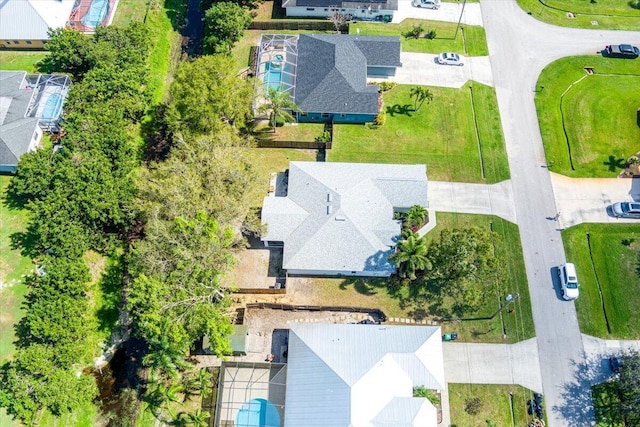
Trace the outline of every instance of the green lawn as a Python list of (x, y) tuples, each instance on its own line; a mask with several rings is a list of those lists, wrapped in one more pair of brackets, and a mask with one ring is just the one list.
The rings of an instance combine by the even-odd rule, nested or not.
[[(582, 333), (609, 339), (640, 339), (640, 333), (640, 269), (640, 225), (612, 224), (582, 224), (563, 231), (563, 240), (568, 261), (575, 263), (580, 283), (580, 296), (576, 302), (577, 313)], [(611, 330), (610, 334), (607, 329), (596, 280), (596, 274), (601, 288), (607, 317)], [(592, 266), (586, 233), (590, 233), (591, 250), (593, 258)]]
[(113, 21), (113, 25), (122, 26), (126, 26), (132, 22), (142, 22), (147, 12), (147, 5), (151, 2), (148, 0), (119, 0), (119, 1)]
[[(460, 89), (436, 87), (428, 87), (433, 94), (433, 102), (424, 105), (418, 112), (413, 111), (413, 101), (409, 96), (412, 86), (400, 85), (383, 95), (387, 114), (386, 124), (378, 128), (369, 128), (363, 125), (335, 125), (333, 148), (327, 152), (329, 161), (354, 162), (426, 164), (429, 178), (435, 180), (495, 183), (509, 178), (509, 170), (494, 88), (473, 82), (473, 95), (481, 149), (476, 138), (469, 86)], [(480, 150), (482, 154), (482, 168), (480, 158)], [(482, 173), (484, 167), (484, 180)]]
[(0, 51), (0, 70), (19, 71), (26, 71), (30, 73), (37, 72), (36, 63), (45, 58), (48, 54), (47, 52), (39, 51)]
[[(568, 27), (600, 29), (637, 30), (640, 26), (640, 6), (637, 0), (598, 0), (594, 1), (578, 0), (518, 0), (518, 4), (526, 12), (530, 12), (534, 18), (551, 24)], [(567, 11), (571, 12), (576, 16), (570, 19), (567, 15)], [(597, 21), (597, 25), (593, 25), (592, 21)]]
[[(506, 427), (511, 426), (524, 427), (532, 418), (526, 412), (526, 401), (533, 398), (533, 391), (517, 385), (489, 385), (467, 384), (448, 384), (451, 415), (451, 427), (489, 427), (492, 421), (496, 427)], [(465, 400), (477, 397), (481, 400), (480, 412), (476, 415), (469, 415), (465, 410)], [(510, 393), (513, 397), (513, 405), (511, 404)], [(511, 405), (513, 409), (513, 421), (512, 412)]]
[[(543, 70), (537, 84), (536, 105), (540, 127), (548, 163), (552, 171), (575, 177), (615, 177), (620, 173), (626, 160), (640, 149), (640, 128), (636, 122), (636, 113), (640, 96), (640, 61), (605, 58), (598, 55), (563, 58), (553, 63)], [(567, 142), (563, 129), (561, 112), (561, 96), (566, 91), (562, 103), (562, 110), (566, 132), (571, 150), (572, 170)], [(586, 75), (584, 67), (593, 67), (594, 75)]]
[[(468, 215), (439, 213), (437, 217), (437, 227), (429, 234), (430, 240), (438, 237), (440, 231), (446, 228), (460, 228), (474, 226), (493, 230), (496, 237), (496, 251), (505, 261), (506, 277), (496, 284), (487, 305), (469, 317), (489, 317), (500, 307), (498, 296), (519, 293), (520, 297), (513, 306), (515, 313), (504, 312), (504, 326), (507, 336), (503, 340), (503, 325), (500, 315), (491, 320), (477, 320), (442, 324), (443, 332), (458, 332), (461, 340), (468, 342), (480, 342), (511, 343), (528, 339), (534, 336), (534, 327), (519, 234), (517, 226), (499, 218), (480, 215)], [(356, 278), (313, 278), (311, 299), (304, 304), (331, 305), (378, 308), (385, 312), (390, 317), (413, 318), (413, 308), (411, 304), (402, 304), (408, 293), (406, 288), (394, 293), (390, 291), (386, 279)]]
[(320, 123), (297, 123), (293, 124), (288, 124), (278, 128), (274, 134), (272, 126), (261, 126), (254, 129), (254, 137), (258, 140), (283, 141), (308, 141), (313, 142), (315, 138), (321, 136), (324, 131), (324, 124)]
[[(401, 38), (402, 51), (407, 52), (430, 53), (438, 53), (446, 51), (450, 51), (470, 56), (487, 56), (488, 52), (484, 28), (479, 26), (461, 25), (457, 36), (454, 40), (457, 23), (411, 19), (406, 19), (398, 24), (385, 24), (374, 22), (361, 22), (351, 23), (349, 29), (350, 34), (356, 34), (359, 29), (361, 35), (372, 35), (397, 36)], [(432, 40), (424, 38), (415, 39), (411, 38), (407, 39), (403, 35), (415, 25), (421, 25), (425, 28), (423, 34), (431, 30), (436, 30), (436, 38)]]

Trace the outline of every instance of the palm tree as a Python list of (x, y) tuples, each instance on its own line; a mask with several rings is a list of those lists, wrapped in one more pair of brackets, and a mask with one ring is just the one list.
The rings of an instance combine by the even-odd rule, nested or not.
[(432, 265), (427, 256), (427, 245), (424, 239), (416, 234), (411, 234), (406, 239), (399, 242), (395, 253), (388, 258), (396, 263), (400, 276), (404, 278), (407, 277), (411, 280), (416, 280), (416, 272), (423, 271), (431, 269)]
[(143, 364), (150, 367), (152, 373), (159, 372), (162, 376), (173, 377), (177, 377), (180, 370), (186, 369), (189, 365), (184, 359), (184, 354), (173, 345), (169, 341), (164, 335), (160, 340), (155, 340), (149, 343), (150, 350), (143, 360)]
[(426, 100), (430, 101), (429, 102), (433, 99), (433, 95), (430, 90), (420, 86), (416, 86), (411, 89), (410, 94), (410, 98), (414, 98), (414, 109), (417, 113)]
[(281, 84), (279, 88), (267, 87), (266, 100), (267, 102), (259, 107), (258, 111), (261, 112), (271, 111), (271, 117), (273, 121), (272, 125), (275, 133), (276, 131), (277, 118), (279, 117), (284, 120), (285, 123), (290, 123), (295, 121), (294, 116), (289, 111), (301, 112), (300, 108), (296, 105), (291, 97), (290, 93), (285, 91)]
[(411, 228), (415, 226), (416, 227), (422, 226), (428, 218), (428, 211), (423, 207), (419, 205), (414, 205), (408, 212), (406, 218), (406, 222), (407, 226)]

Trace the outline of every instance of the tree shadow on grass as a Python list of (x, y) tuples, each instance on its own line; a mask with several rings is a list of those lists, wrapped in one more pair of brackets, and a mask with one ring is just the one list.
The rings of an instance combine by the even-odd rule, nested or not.
[(394, 105), (386, 107), (386, 113), (393, 117), (397, 114), (398, 115), (405, 115), (409, 117), (413, 117), (412, 116), (411, 112), (414, 112), (414, 110), (410, 104), (406, 104), (402, 105), (398, 104), (394, 104)]
[(121, 258), (108, 258), (106, 267), (101, 276), (98, 283), (102, 294), (102, 305), (97, 311), (96, 316), (98, 320), (100, 330), (108, 334), (115, 325), (119, 316), (119, 307), (121, 302), (122, 294), (124, 271), (123, 263)]
[(627, 161), (623, 158), (617, 158), (613, 155), (609, 155), (608, 160), (604, 162), (603, 161), (603, 165), (607, 166), (609, 172), (616, 172), (625, 168), (626, 162)]
[(354, 290), (361, 295), (370, 296), (378, 294), (380, 287), (384, 286), (377, 283), (379, 281), (375, 279), (370, 279), (351, 277), (344, 280), (339, 286), (340, 290), (345, 290), (349, 287), (353, 287)]

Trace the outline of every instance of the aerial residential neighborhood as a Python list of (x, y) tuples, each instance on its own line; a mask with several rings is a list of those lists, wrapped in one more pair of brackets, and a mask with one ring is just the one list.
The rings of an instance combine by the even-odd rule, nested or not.
[(0, 4), (0, 426), (423, 427), (640, 427), (640, 1), (430, 0), (351, 1), (297, 0), (4, 0)]

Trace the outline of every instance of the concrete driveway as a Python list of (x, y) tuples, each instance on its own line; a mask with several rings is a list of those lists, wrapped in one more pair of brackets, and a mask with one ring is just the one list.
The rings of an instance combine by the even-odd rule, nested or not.
[[(488, 57), (462, 57), (463, 66), (454, 66), (437, 64), (435, 60), (438, 55), (432, 54), (401, 52), (401, 57), (402, 67), (398, 68), (395, 75), (384, 80), (393, 81), (400, 84), (409, 84), (461, 88), (467, 81), (473, 80), (493, 87), (493, 80), (491, 72), (491, 65)], [(373, 78), (372, 81), (379, 81), (380, 79)]]
[(505, 181), (492, 185), (433, 181), (429, 181), (429, 207), (435, 211), (493, 215), (497, 216), (516, 224), (516, 218), (511, 182)]
[(551, 180), (558, 210), (561, 214), (559, 221), (560, 227), (565, 228), (584, 222), (591, 223), (640, 223), (640, 220), (614, 218), (611, 214), (610, 205), (615, 202), (640, 200), (640, 179), (594, 178), (571, 178), (551, 172)]
[[(392, 23), (399, 23), (408, 18), (450, 22), (458, 22), (462, 9), (462, 3), (441, 3), (440, 9), (435, 10), (413, 7), (410, 0), (398, 0), (398, 10), (394, 15)], [(470, 25), (483, 26), (482, 17), (479, 3), (467, 3), (462, 17), (462, 23)]]
[(447, 343), (443, 343), (443, 349), (446, 383), (485, 384), (518, 384), (537, 392), (542, 393), (542, 383), (538, 359), (538, 350), (535, 338), (514, 344)]

